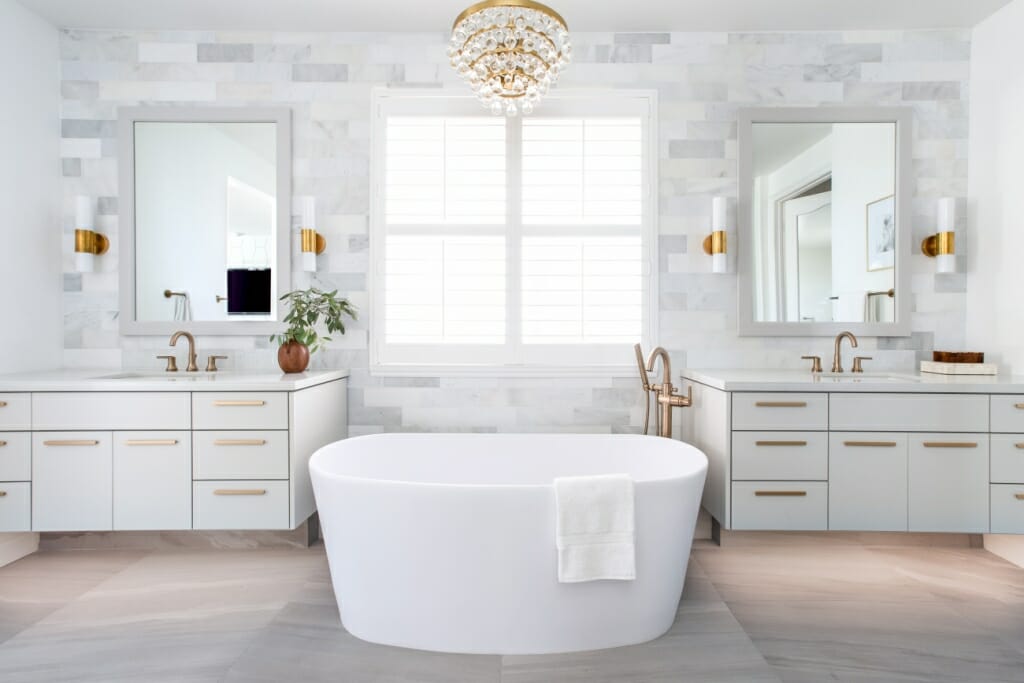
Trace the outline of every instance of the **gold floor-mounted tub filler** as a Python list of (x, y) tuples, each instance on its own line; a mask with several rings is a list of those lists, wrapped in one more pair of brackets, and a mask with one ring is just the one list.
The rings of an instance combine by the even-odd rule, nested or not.
[[(653, 394), (657, 409), (656, 416), (656, 427), (658, 435), (667, 438), (672, 438), (672, 408), (677, 407), (688, 407), (692, 405), (692, 388), (688, 389), (687, 395), (677, 394), (671, 382), (671, 364), (669, 355), (663, 347), (657, 347), (652, 350), (645, 363), (640, 343), (634, 346), (645, 398), (644, 434), (649, 434), (650, 408), (651, 394)], [(650, 384), (648, 373), (653, 371), (655, 360), (660, 357), (662, 361), (663, 381), (659, 384)]]

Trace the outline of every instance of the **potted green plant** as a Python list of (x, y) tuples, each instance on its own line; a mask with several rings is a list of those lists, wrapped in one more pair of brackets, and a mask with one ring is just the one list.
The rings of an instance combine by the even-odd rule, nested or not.
[(309, 364), (311, 354), (316, 352), (324, 342), (332, 340), (330, 336), (321, 336), (316, 327), (322, 322), (328, 333), (345, 333), (343, 317), (358, 318), (355, 309), (347, 299), (339, 297), (337, 291), (324, 292), (316, 288), (288, 292), (281, 299), (289, 309), (283, 321), (289, 326), (283, 333), (272, 335), (271, 341), (279, 341), (278, 361), (283, 373), (299, 373), (305, 371)]

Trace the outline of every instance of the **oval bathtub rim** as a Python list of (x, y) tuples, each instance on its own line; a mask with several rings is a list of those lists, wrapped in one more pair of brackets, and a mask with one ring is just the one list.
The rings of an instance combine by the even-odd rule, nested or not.
[[(475, 483), (429, 482), (418, 482), (399, 479), (391, 479), (364, 477), (327, 471), (315, 464), (323, 452), (341, 442), (333, 442), (318, 449), (311, 455), (308, 466), (311, 476), (314, 474), (336, 481), (366, 486), (382, 486), (408, 488), (424, 488), (462, 490), (475, 489), (504, 490), (552, 490), (553, 482), (537, 484)], [(696, 446), (673, 439), (673, 443), (684, 446), (703, 457), (700, 467), (684, 474), (654, 479), (634, 480), (635, 486), (645, 488), (670, 485), (697, 477), (706, 478), (709, 468), (708, 456)], [(362, 435), (345, 439), (341, 441), (364, 440), (373, 440), (398, 434), (412, 436), (419, 435), (415, 433), (399, 432)], [(662, 439), (655, 436), (626, 434), (616, 435), (604, 435), (561, 433), (553, 433), (552, 436), (611, 436), (640, 437), (646, 439)], [(424, 432), (423, 435), (451, 436), (502, 436), (499, 434), (469, 434), (454, 432)], [(543, 436), (546, 434), (524, 433), (509, 433), (505, 435)]]

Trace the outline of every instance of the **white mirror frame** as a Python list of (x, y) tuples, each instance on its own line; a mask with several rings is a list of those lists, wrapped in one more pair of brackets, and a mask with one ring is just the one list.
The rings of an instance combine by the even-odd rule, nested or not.
[[(907, 337), (911, 334), (910, 275), (912, 235), (912, 109), (906, 108), (870, 107), (866, 108), (820, 107), (816, 108), (756, 108), (739, 110), (738, 115), (739, 196), (737, 209), (739, 242), (737, 246), (739, 267), (738, 288), (738, 331), (741, 336), (832, 336), (847, 330), (861, 337)], [(766, 322), (754, 320), (754, 297), (753, 292), (754, 254), (749, 245), (753, 244), (752, 198), (753, 190), (753, 127), (754, 123), (894, 123), (896, 127), (896, 182), (897, 250), (895, 262), (895, 322)]]
[(119, 151), (120, 333), (127, 336), (168, 335), (181, 328), (196, 334), (213, 335), (268, 335), (282, 330), (284, 311), (278, 306), (277, 322), (240, 320), (215, 321), (140, 321), (136, 319), (135, 201), (135, 126), (136, 122), (215, 123), (276, 123), (277, 183), (277, 270), (275, 299), (279, 300), (291, 287), (292, 232), (291, 224), (292, 176), (291, 129), (291, 110), (284, 108), (130, 107), (120, 108), (118, 125)]

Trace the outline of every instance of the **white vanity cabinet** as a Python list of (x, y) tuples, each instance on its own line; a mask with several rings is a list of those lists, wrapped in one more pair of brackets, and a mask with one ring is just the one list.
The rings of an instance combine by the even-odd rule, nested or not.
[[(229, 529), (295, 529), (314, 513), (315, 505), (308, 470), (308, 458), (321, 446), (347, 437), (347, 374), (340, 372), (320, 372), (297, 376), (189, 375), (123, 383), (100, 379), (93, 381), (63, 376), (55, 378), (0, 378), (0, 531), (71, 531)], [(26, 388), (23, 392), (3, 392), (5, 384)]]
[(703, 503), (721, 528), (735, 530), (815, 530), (974, 533), (1024, 533), (1024, 394), (996, 393), (1024, 385), (1024, 380), (989, 378), (896, 377), (892, 379), (808, 377), (809, 373), (754, 371), (687, 371), (682, 377), (694, 390), (694, 408), (684, 412), (683, 436), (709, 455), (709, 471)]

